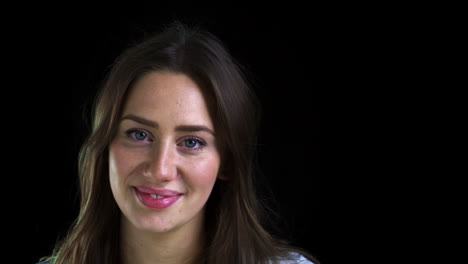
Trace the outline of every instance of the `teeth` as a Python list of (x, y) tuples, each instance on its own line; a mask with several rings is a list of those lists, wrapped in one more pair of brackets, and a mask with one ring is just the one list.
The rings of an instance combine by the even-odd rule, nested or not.
[(161, 199), (166, 197), (164, 196), (162, 196), (154, 194), (150, 194), (151, 197), (155, 199)]

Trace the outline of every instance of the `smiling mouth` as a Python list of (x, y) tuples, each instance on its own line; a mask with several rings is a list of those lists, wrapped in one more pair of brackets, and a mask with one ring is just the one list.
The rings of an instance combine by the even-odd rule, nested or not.
[(166, 196), (157, 195), (153, 194), (150, 194), (149, 196), (155, 199), (162, 199), (168, 197)]
[(178, 201), (183, 195), (184, 194), (176, 194), (169, 196), (165, 196), (157, 194), (148, 193), (144, 192), (141, 188), (135, 187), (134, 188), (134, 192), (141, 204), (148, 208), (152, 209), (161, 210), (168, 208)]

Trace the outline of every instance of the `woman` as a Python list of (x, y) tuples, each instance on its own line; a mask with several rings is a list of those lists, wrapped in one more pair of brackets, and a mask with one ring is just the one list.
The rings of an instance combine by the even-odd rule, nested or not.
[(258, 122), (255, 109), (256, 102), (240, 69), (217, 38), (207, 32), (175, 23), (163, 32), (146, 40), (127, 50), (117, 59), (102, 88), (95, 104), (92, 132), (80, 151), (79, 166), (81, 201), (79, 215), (68, 235), (45, 263), (87, 264), (199, 263), (248, 264), (259, 263), (313, 263), (319, 263), (306, 253), (292, 248), (273, 238), (262, 226), (259, 220), (260, 208), (256, 198), (253, 182), (256, 126)]

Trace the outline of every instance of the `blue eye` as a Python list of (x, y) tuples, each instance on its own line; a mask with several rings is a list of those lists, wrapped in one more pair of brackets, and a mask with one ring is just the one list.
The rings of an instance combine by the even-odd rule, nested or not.
[(136, 133), (135, 131), (135, 135), (134, 133), (136, 139), (139, 140), (145, 140), (147, 138), (147, 134), (146, 133), (141, 131), (137, 131)]
[(203, 149), (207, 144), (205, 141), (200, 138), (196, 137), (188, 137), (190, 138), (186, 138), (179, 143), (177, 145), (182, 147), (189, 151), (198, 151)]
[(188, 139), (184, 141), (185, 146), (189, 148), (194, 148), (197, 144), (198, 142), (196, 140), (192, 139)]
[(151, 141), (148, 137), (148, 133), (145, 132), (145, 131), (137, 129), (130, 129), (125, 132), (125, 134), (132, 139), (138, 141)]

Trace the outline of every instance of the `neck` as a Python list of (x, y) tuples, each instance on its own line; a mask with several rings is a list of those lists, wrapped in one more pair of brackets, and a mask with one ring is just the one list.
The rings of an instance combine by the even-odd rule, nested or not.
[(121, 234), (122, 264), (152, 264), (156, 263), (161, 264), (189, 264), (196, 263), (197, 258), (203, 249), (204, 244), (203, 221), (202, 217), (194, 219), (182, 226), (170, 231), (162, 233), (154, 233), (138, 229), (122, 215), (121, 228)]

